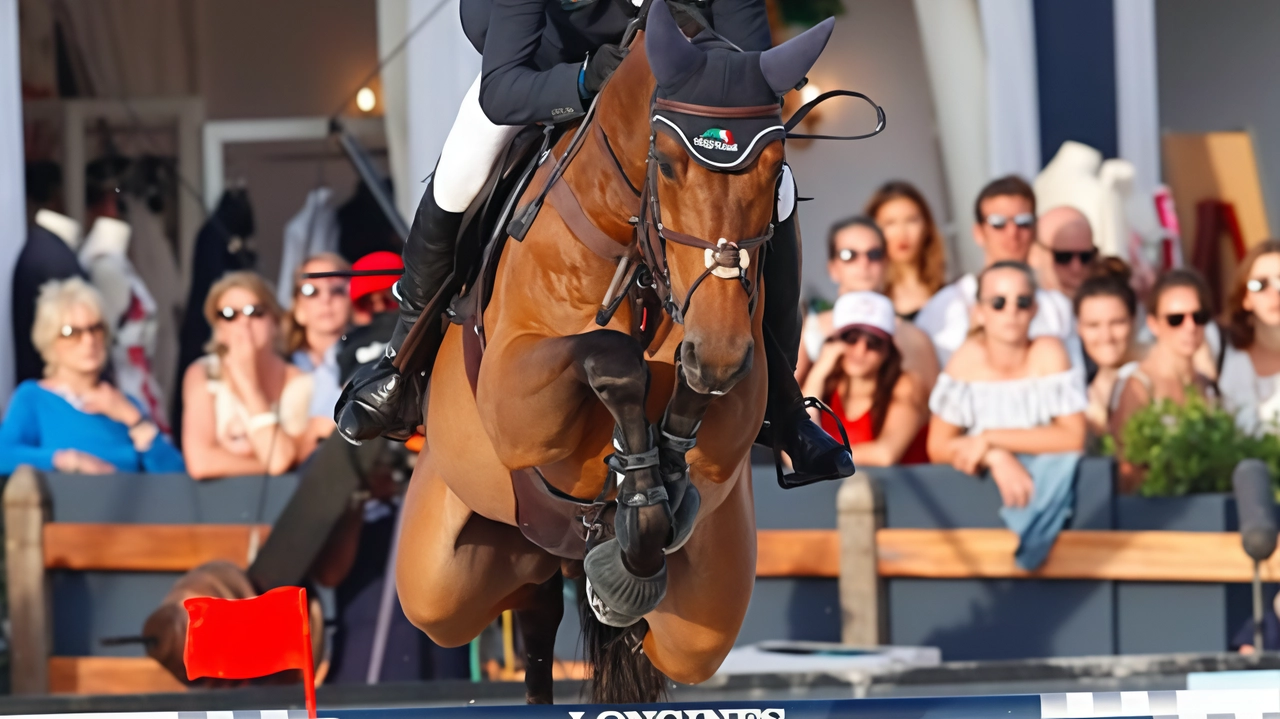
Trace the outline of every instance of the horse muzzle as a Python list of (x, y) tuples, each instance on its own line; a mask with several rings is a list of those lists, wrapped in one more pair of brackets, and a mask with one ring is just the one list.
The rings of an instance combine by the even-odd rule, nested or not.
[(754, 353), (754, 341), (749, 338), (742, 342), (721, 343), (700, 342), (695, 338), (686, 337), (680, 348), (680, 359), (685, 379), (689, 387), (700, 394), (723, 395), (751, 372)]

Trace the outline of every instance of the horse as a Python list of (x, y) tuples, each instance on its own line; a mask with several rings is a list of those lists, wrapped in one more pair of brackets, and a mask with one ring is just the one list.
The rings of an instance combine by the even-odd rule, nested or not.
[[(627, 56), (602, 89), (586, 121), (557, 141), (520, 200), (526, 209), (549, 197), (524, 232), (495, 253), (490, 296), (469, 322), (450, 324), (436, 356), (424, 408), (426, 441), (407, 490), (395, 572), (401, 604), (408, 618), (438, 644), (455, 647), (471, 640), (505, 610), (514, 609), (525, 643), (527, 701), (550, 704), (552, 645), (563, 610), (562, 580), (586, 573), (587, 603), (583, 615), (594, 702), (654, 701), (668, 679), (693, 684), (711, 677), (733, 645), (746, 613), (755, 578), (756, 543), (749, 452), (764, 418), (767, 393), (760, 266), (765, 260), (785, 158), (778, 97), (800, 83), (831, 35), (830, 20), (765, 53), (743, 53), (720, 42), (690, 43), (662, 0), (654, 0)], [(578, 508), (549, 530), (538, 502)], [(626, 289), (655, 292), (661, 304), (619, 301)], [(736, 123), (755, 135), (747, 137), (723, 128)], [(601, 314), (601, 298), (619, 297), (608, 312)]]

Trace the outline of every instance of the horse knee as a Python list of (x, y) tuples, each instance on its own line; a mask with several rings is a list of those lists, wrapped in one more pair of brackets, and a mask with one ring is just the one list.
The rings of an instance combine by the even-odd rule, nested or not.
[(652, 651), (647, 641), (644, 649), (657, 669), (672, 680), (684, 684), (697, 684), (708, 680), (714, 675), (732, 647), (734, 637), (701, 637), (691, 636), (692, 632), (682, 637), (679, 646), (671, 646), (666, 652), (656, 648)]
[(473, 632), (450, 607), (442, 605), (423, 602), (415, 603), (401, 600), (402, 608), (410, 623), (422, 631), (436, 644), (446, 648), (464, 645), (479, 634), (479, 630)]
[(605, 401), (644, 401), (649, 382), (649, 370), (643, 355), (643, 349), (631, 336), (612, 330), (600, 330), (585, 335), (581, 365), (587, 384)]

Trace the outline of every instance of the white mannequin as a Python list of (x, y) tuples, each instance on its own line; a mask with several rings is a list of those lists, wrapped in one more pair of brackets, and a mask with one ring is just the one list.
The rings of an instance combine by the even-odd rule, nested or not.
[(154, 359), (157, 327), (157, 304), (137, 274), (127, 255), (132, 230), (126, 222), (108, 217), (99, 217), (90, 230), (79, 253), (79, 258), (92, 283), (104, 297), (103, 317), (112, 331), (111, 363), (115, 373), (117, 386), (125, 393), (141, 401), (163, 431), (168, 431), (164, 408), (165, 401), (163, 393), (153, 374), (150, 363)]

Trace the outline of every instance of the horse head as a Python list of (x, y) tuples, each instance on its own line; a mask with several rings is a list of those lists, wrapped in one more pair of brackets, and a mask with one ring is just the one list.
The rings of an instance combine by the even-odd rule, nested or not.
[(685, 325), (680, 359), (688, 386), (702, 393), (723, 394), (750, 372), (754, 353), (753, 328), (761, 278), (760, 259), (772, 234), (776, 192), (782, 176), (785, 130), (781, 116), (781, 95), (800, 83), (825, 46), (834, 24), (830, 19), (778, 47), (762, 52), (744, 52), (704, 32), (691, 42), (680, 29), (663, 1), (651, 5), (644, 38), (646, 55), (657, 85), (650, 114), (651, 132), (647, 177), (650, 262), (674, 320)]

